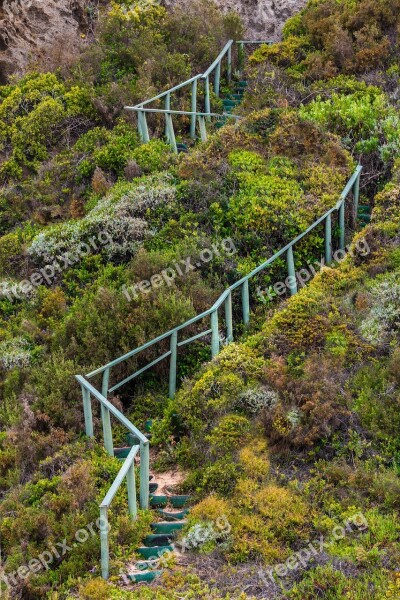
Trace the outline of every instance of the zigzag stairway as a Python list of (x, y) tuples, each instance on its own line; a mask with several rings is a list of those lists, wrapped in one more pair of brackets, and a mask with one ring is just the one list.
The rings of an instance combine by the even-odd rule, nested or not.
[[(100, 506), (100, 515), (108, 526), (108, 510), (115, 495), (125, 480), (127, 484), (129, 513), (134, 520), (137, 516), (137, 495), (142, 509), (152, 509), (154, 516), (150, 533), (136, 549), (134, 559), (128, 570), (127, 579), (132, 583), (151, 582), (162, 573), (162, 564), (166, 553), (176, 553), (176, 540), (185, 527), (191, 501), (191, 496), (177, 494), (175, 489), (159, 482), (154, 474), (150, 473), (149, 441), (151, 437), (151, 420), (147, 421), (144, 433), (135, 427), (108, 399), (110, 394), (161, 361), (169, 359), (169, 397), (173, 399), (176, 391), (178, 351), (180, 347), (202, 338), (210, 342), (212, 359), (220, 352), (221, 323), (226, 328), (225, 337), (229, 342), (234, 340), (233, 316), (237, 319), (232, 310), (232, 295), (240, 291), (238, 302), (242, 315), (240, 331), (248, 325), (250, 318), (250, 304), (249, 281), (271, 265), (276, 260), (286, 259), (287, 273), (296, 282), (294, 246), (318, 226), (323, 225), (324, 235), (325, 264), (331, 264), (334, 243), (343, 251), (345, 247), (346, 204), (351, 197), (351, 222), (363, 226), (370, 221), (370, 206), (358, 204), (361, 168), (360, 164), (349, 179), (335, 205), (322, 215), (303, 232), (269, 258), (223, 292), (212, 307), (182, 324), (86, 375), (76, 377), (82, 389), (86, 435), (94, 438), (91, 401), (96, 400), (100, 403), (104, 445), (110, 456), (114, 456), (122, 462), (121, 469)], [(215, 128), (221, 128), (230, 120), (235, 108), (242, 102), (247, 83), (239, 73), (236, 78), (230, 76), (231, 63), (230, 50), (233, 42), (230, 41), (205, 75), (197, 76), (166, 92), (131, 109), (137, 111), (139, 132), (144, 143), (150, 141), (146, 117), (148, 113), (158, 112), (166, 118), (166, 137), (175, 152), (189, 152), (189, 143), (195, 143), (197, 119), (199, 120), (201, 139), (206, 139), (206, 124), (216, 117)], [(114, 367), (165, 340), (169, 341), (169, 350), (123, 380), (110, 384), (110, 374)], [(222, 60), (228, 56), (228, 73), (225, 97), (221, 98), (223, 107), (223, 114), (211, 114), (209, 74), (215, 68), (214, 92), (219, 92), (219, 82)], [(192, 85), (192, 112), (174, 111), (170, 108), (171, 92), (188, 85)], [(172, 121), (172, 115), (190, 115), (191, 129), (191, 139), (177, 142)], [(110, 575), (108, 527), (101, 530), (101, 553), (102, 575), (106, 580)], [(111, 424), (111, 415), (127, 429), (126, 447), (114, 448)], [(197, 81), (204, 79), (206, 105), (205, 112), (197, 112)], [(197, 323), (199, 328), (206, 318), (212, 327), (193, 336), (190, 328)], [(160, 98), (165, 98), (166, 109), (147, 108), (148, 104)], [(140, 494), (136, 490), (135, 467), (139, 466), (140, 476)], [(101, 376), (101, 391), (88, 380)], [(291, 294), (297, 293), (297, 282), (290, 289)], [(223, 321), (219, 320), (218, 311), (224, 311)]]

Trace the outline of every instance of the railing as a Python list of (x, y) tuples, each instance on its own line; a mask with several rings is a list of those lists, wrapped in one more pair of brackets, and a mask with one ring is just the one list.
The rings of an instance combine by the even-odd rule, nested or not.
[[(200, 137), (203, 142), (207, 139), (206, 123), (211, 117), (219, 119), (226, 118), (238, 119), (238, 115), (232, 115), (227, 113), (219, 114), (211, 112), (211, 85), (210, 80), (213, 75), (213, 92), (219, 98), (223, 62), (226, 58), (226, 80), (229, 85), (232, 78), (232, 49), (234, 44), (234, 40), (229, 40), (209, 68), (202, 74), (197, 75), (143, 102), (132, 107), (126, 105), (125, 109), (137, 113), (139, 135), (143, 143), (148, 143), (150, 139), (146, 113), (164, 114), (165, 118), (165, 136), (174, 152), (178, 151), (172, 115), (185, 115), (190, 117), (190, 137), (195, 140), (196, 136), (197, 123), (199, 128)], [(185, 88), (190, 88), (190, 103), (191, 111), (177, 110), (171, 109), (171, 101), (174, 93)], [(244, 46), (251, 44), (269, 44), (271, 41), (249, 41), (241, 40), (236, 43), (238, 47), (238, 68), (242, 71), (244, 60)], [(198, 91), (199, 84), (204, 84), (204, 110), (198, 110)], [(164, 102), (164, 108), (152, 108), (147, 105), (160, 100)]]
[[(290, 293), (294, 295), (297, 291), (297, 285), (294, 256), (293, 250), (296, 244), (319, 225), (324, 222), (324, 244), (325, 262), (328, 266), (332, 261), (332, 214), (337, 212), (339, 233), (338, 244), (340, 249), (345, 250), (345, 203), (349, 193), (353, 191), (353, 214), (356, 214), (358, 204), (360, 175), (362, 168), (359, 164), (347, 183), (337, 203), (303, 232), (267, 260), (232, 285), (221, 294), (212, 307), (182, 324), (88, 374), (87, 379), (103, 375), (103, 392), (104, 396), (115, 391), (165, 359), (169, 359), (169, 397), (173, 399), (176, 389), (178, 350), (182, 347), (206, 336), (211, 336), (211, 356), (215, 357), (220, 349), (219, 316), (218, 311), (223, 305), (225, 314), (226, 332), (226, 339), (228, 343), (234, 339), (232, 308), (232, 293), (240, 288), (242, 309), (242, 318), (244, 326), (248, 325), (250, 317), (249, 282), (253, 277), (263, 271), (282, 255), (286, 257)], [(113, 368), (166, 339), (169, 339), (169, 350), (132, 374), (108, 387), (109, 376)], [(182, 332), (201, 320), (206, 318), (210, 318), (210, 327), (203, 331), (188, 338), (182, 338)]]
[(77, 374), (76, 378), (81, 386), (82, 392), (86, 435), (94, 438), (94, 432), (92, 412), (92, 397), (100, 403), (101, 409), (101, 418), (103, 429), (104, 446), (110, 455), (114, 457), (114, 449), (111, 424), (111, 414), (117, 419), (139, 443), (132, 447), (111, 487), (100, 505), (101, 568), (103, 578), (107, 579), (109, 575), (109, 529), (108, 510), (116, 494), (125, 479), (127, 483), (129, 513), (134, 520), (137, 516), (136, 487), (134, 464), (136, 455), (140, 454), (140, 507), (146, 510), (149, 506), (149, 440), (115, 407), (107, 399), (108, 375), (109, 371), (106, 369), (103, 374), (102, 394), (83, 377)]
[[(109, 454), (114, 457), (114, 448), (111, 424), (111, 414), (117, 419), (139, 443), (132, 447), (109, 491), (100, 506), (100, 524), (102, 576), (107, 579), (109, 570), (108, 510), (115, 495), (125, 479), (127, 480), (129, 514), (135, 519), (137, 514), (134, 463), (135, 457), (140, 453), (140, 507), (146, 509), (149, 505), (149, 441), (119, 410), (108, 401), (108, 395), (162, 361), (169, 358), (169, 397), (173, 398), (176, 392), (178, 351), (182, 347), (204, 337), (211, 335), (211, 356), (215, 357), (220, 351), (219, 309), (224, 306), (226, 329), (226, 341), (231, 342), (234, 338), (232, 303), (232, 293), (240, 288), (242, 311), (242, 320), (245, 327), (249, 324), (250, 314), (249, 281), (283, 255), (286, 257), (288, 275), (290, 279), (289, 289), (292, 295), (297, 292), (297, 285), (293, 247), (320, 224), (324, 223), (324, 244), (325, 262), (328, 266), (332, 261), (332, 215), (337, 212), (338, 222), (338, 245), (341, 250), (345, 250), (345, 202), (351, 191), (353, 195), (353, 217), (357, 214), (361, 168), (359, 164), (347, 183), (335, 205), (305, 230), (267, 260), (225, 290), (216, 301), (212, 307), (182, 324), (86, 375), (86, 379), (78, 374), (76, 378), (82, 389), (86, 436), (94, 437), (94, 433), (91, 401), (92, 397), (100, 403), (104, 445)], [(169, 339), (169, 350), (119, 382), (109, 385), (111, 369), (166, 339)], [(205, 318), (211, 319), (209, 328), (188, 338), (180, 338), (180, 333)], [(88, 380), (101, 375), (102, 379), (101, 394)]]

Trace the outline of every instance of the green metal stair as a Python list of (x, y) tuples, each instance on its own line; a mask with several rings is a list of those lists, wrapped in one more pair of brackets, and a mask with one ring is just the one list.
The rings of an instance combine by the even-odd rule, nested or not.
[(370, 223), (371, 219), (371, 207), (368, 205), (359, 205), (357, 211), (357, 219), (361, 226), (362, 225), (366, 225)]
[[(174, 542), (185, 526), (187, 522), (185, 518), (189, 511), (188, 504), (191, 498), (189, 495), (178, 495), (171, 493), (159, 495), (154, 495), (154, 491), (159, 487), (156, 481), (155, 481), (149, 483), (150, 497), (150, 503), (151, 507), (156, 508), (162, 506), (163, 508), (158, 508), (156, 515), (163, 520), (155, 520), (151, 525), (152, 533), (146, 536), (143, 540), (143, 545), (136, 549), (136, 553), (140, 558), (136, 561), (128, 574), (128, 579), (133, 583), (151, 583), (163, 573), (163, 569), (160, 565), (160, 560), (165, 554), (174, 552)], [(151, 427), (151, 422), (148, 422), (148, 431)], [(166, 511), (164, 507), (169, 507)]]
[[(247, 86), (247, 81), (238, 81), (235, 85), (234, 92), (230, 93), (226, 97), (222, 99), (224, 115), (232, 114), (234, 108), (240, 105), (242, 101), (245, 89)], [(223, 116), (222, 118), (217, 121), (215, 125), (216, 129), (222, 128), (227, 122), (228, 118)]]

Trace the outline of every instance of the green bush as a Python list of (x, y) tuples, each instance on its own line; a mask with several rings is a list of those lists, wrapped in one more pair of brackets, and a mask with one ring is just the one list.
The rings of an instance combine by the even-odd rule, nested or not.
[(171, 147), (166, 143), (160, 140), (153, 140), (148, 143), (139, 147), (131, 153), (131, 158), (135, 160), (144, 173), (153, 173), (164, 170), (172, 164), (174, 159), (171, 151)]
[(351, 94), (343, 94), (331, 93), (329, 100), (318, 97), (309, 104), (300, 108), (300, 116), (310, 119), (341, 136), (343, 141), (346, 146), (360, 156), (376, 152), (384, 164), (398, 158), (400, 147), (398, 143), (400, 131), (400, 121), (396, 110), (390, 106), (387, 96), (378, 88), (371, 86)]
[(35, 170), (41, 162), (46, 159), (50, 148), (60, 141), (60, 131), (65, 127), (71, 127), (74, 119), (83, 118), (89, 118), (93, 116), (93, 109), (86, 90), (75, 86), (69, 89), (53, 73), (39, 74), (33, 73), (26, 76), (19, 81), (9, 86), (6, 95), (0, 104), (0, 139), (2, 147), (6, 152), (0, 170), (0, 178), (4, 181), (9, 178), (13, 179), (22, 177), (24, 166)]

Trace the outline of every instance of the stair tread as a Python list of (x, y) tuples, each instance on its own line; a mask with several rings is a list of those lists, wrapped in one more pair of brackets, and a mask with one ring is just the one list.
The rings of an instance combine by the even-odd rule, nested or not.
[(192, 497), (188, 495), (172, 495), (170, 496), (169, 497), (169, 502), (175, 507), (181, 507), (188, 503)]
[(152, 558), (158, 560), (164, 553), (173, 551), (172, 545), (168, 544), (169, 545), (155, 546), (150, 547), (148, 546), (144, 546), (136, 548), (136, 553), (142, 556), (143, 559), (148, 560)]
[(140, 571), (136, 573), (135, 572), (131, 573), (128, 573), (128, 578), (133, 581), (137, 583), (139, 583), (143, 581), (146, 582), (150, 582), (161, 575), (162, 575), (163, 571), (161, 570), (151, 570), (149, 571)]
[(153, 506), (166, 506), (168, 503), (168, 498), (167, 496), (155, 495), (151, 494), (150, 497), (150, 505)]
[(158, 511), (161, 516), (168, 521), (172, 521), (172, 522), (183, 519), (188, 513), (189, 509), (187, 508), (182, 510), (178, 510), (175, 512), (172, 511), (174, 510), (168, 511), (161, 509)]
[(175, 537), (175, 532), (170, 533), (156, 533), (147, 535), (142, 542), (148, 547), (165, 546), (170, 544), (170, 543)]
[(178, 520), (176, 521), (163, 521), (155, 522), (151, 524), (152, 531), (156, 534), (172, 534), (173, 532), (177, 532), (183, 529), (183, 527), (187, 524), (187, 520)]

